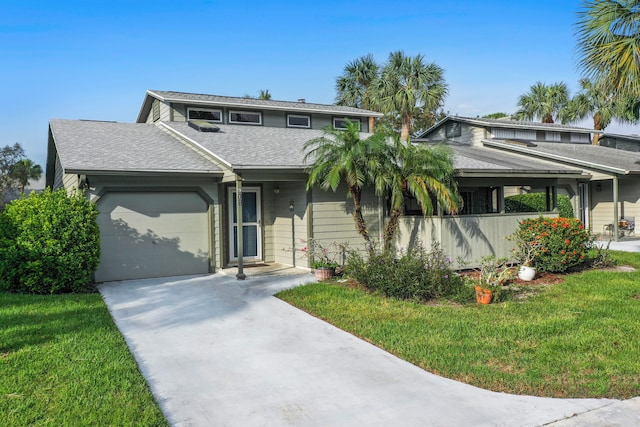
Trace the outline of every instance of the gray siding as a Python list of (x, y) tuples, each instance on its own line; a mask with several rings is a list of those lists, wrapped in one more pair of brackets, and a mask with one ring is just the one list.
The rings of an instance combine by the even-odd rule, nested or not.
[[(352, 214), (353, 210), (353, 199), (347, 198), (345, 187), (341, 186), (335, 193), (331, 191), (323, 191), (315, 187), (312, 192), (312, 237), (325, 244), (333, 242), (347, 245), (349, 249), (364, 250), (364, 240), (356, 230)], [(380, 209), (378, 198), (370, 191), (366, 191), (362, 198), (363, 215), (368, 227), (370, 234), (374, 240), (379, 240), (381, 229), (379, 225), (379, 215)]]
[[(304, 182), (287, 182), (278, 184), (279, 191), (276, 195), (273, 191), (275, 185), (271, 185), (270, 192), (273, 203), (273, 220), (271, 225), (273, 261), (288, 265), (294, 265), (298, 267), (308, 267), (308, 261), (301, 249), (305, 247), (308, 239), (308, 232), (307, 221), (308, 217), (307, 202), (307, 195)], [(291, 200), (294, 204), (294, 212), (289, 210)]]
[[(439, 242), (443, 251), (452, 260), (454, 268), (478, 266), (483, 257), (492, 256), (509, 258), (514, 244), (504, 238), (517, 229), (518, 222), (525, 218), (538, 218), (538, 213), (531, 214), (496, 214), (425, 218), (419, 217), (409, 217), (401, 218), (396, 244), (396, 248), (405, 250), (421, 245), (429, 249), (433, 242)], [(556, 217), (558, 213), (545, 213), (545, 216)]]
[[(592, 231), (595, 233), (605, 233), (605, 227), (614, 222), (613, 195), (613, 184), (612, 180), (604, 180), (591, 183), (591, 213)], [(640, 218), (640, 183), (637, 179), (631, 178), (619, 180), (618, 214), (619, 218), (627, 218), (634, 217), (637, 223)], [(600, 191), (596, 190), (599, 185)]]
[(427, 140), (432, 141), (440, 141), (447, 140), (463, 144), (467, 144), (471, 145), (480, 144), (485, 137), (485, 129), (482, 127), (474, 126), (467, 123), (460, 123), (461, 127), (461, 132), (460, 136), (454, 137), (446, 137), (446, 128), (447, 123), (446, 123), (438, 128), (428, 136)]

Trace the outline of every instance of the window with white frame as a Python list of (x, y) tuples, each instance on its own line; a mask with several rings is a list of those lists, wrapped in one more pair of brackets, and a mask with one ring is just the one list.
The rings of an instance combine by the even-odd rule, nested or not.
[(187, 108), (187, 120), (203, 120), (211, 122), (222, 123), (222, 110), (216, 109), (209, 109), (191, 108)]
[(347, 129), (346, 121), (348, 120), (352, 123), (356, 123), (358, 127), (359, 130), (360, 128), (360, 120), (356, 119), (338, 118), (333, 118), (333, 125), (334, 129), (340, 130), (344, 130)]
[(241, 124), (245, 124), (262, 125), (262, 115), (260, 112), (238, 111), (229, 111), (229, 123)]
[(287, 127), (306, 128), (311, 128), (311, 120), (310, 116), (306, 115), (302, 115), (289, 114), (287, 117)]
[(570, 142), (577, 143), (589, 143), (589, 134), (583, 133), (571, 133), (570, 136)]

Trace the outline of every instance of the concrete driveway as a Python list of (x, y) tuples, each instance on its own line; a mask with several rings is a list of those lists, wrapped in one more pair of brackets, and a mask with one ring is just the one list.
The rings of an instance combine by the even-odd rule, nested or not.
[(245, 282), (220, 274), (206, 276), (151, 279), (108, 283), (100, 286), (100, 291), (169, 422), (177, 426), (539, 426), (599, 408), (610, 412), (621, 402), (605, 399), (555, 399), (519, 396), (490, 392), (433, 375), (291, 306), (272, 296), (276, 291), (314, 280), (311, 275), (249, 277)]

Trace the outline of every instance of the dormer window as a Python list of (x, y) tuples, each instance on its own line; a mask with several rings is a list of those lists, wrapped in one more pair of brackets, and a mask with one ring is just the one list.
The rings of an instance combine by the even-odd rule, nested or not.
[(236, 111), (229, 111), (229, 123), (242, 124), (247, 124), (262, 125), (262, 116), (260, 112)]
[(304, 128), (311, 128), (310, 116), (306, 115), (300, 115), (289, 114), (287, 117), (287, 127)]
[(205, 109), (187, 108), (187, 120), (204, 120), (209, 122), (222, 123), (222, 110), (214, 109)]
[[(333, 125), (334, 129), (339, 130), (346, 130), (347, 128), (346, 122), (347, 118), (333, 118)], [(360, 124), (360, 120), (356, 119), (347, 119), (352, 123), (356, 123), (359, 129), (361, 128)]]

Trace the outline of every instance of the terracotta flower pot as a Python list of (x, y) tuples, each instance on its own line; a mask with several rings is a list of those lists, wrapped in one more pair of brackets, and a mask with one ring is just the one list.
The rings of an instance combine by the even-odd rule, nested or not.
[(314, 270), (314, 275), (319, 281), (326, 280), (330, 279), (334, 275), (335, 271), (335, 268), (331, 267), (319, 267)]
[(476, 296), (477, 302), (481, 304), (490, 304), (492, 300), (492, 291), (488, 289), (480, 287), (481, 286), (475, 286)]

